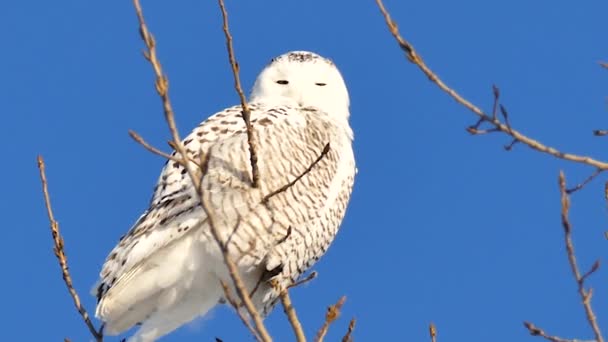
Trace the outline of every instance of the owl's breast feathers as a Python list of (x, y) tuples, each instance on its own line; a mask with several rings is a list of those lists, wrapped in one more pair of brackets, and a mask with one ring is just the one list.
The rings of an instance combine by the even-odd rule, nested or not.
[[(197, 127), (183, 142), (190, 160), (205, 161), (204, 171), (193, 165), (201, 179), (203, 195), (208, 197), (221, 238), (227, 244), (231, 256), (243, 271), (250, 272), (261, 267), (269, 271), (280, 270), (275, 276), (284, 284), (294, 280), (317, 260), (327, 249), (334, 237), (345, 212), (354, 181), (355, 165), (352, 147), (352, 133), (347, 122), (337, 122), (325, 113), (314, 108), (285, 105), (273, 106), (254, 102), (250, 105), (252, 122), (256, 136), (260, 181), (258, 189), (251, 186), (251, 167), (246, 133), (239, 105), (214, 115)], [(199, 234), (197, 240), (208, 257), (197, 262), (218, 262), (218, 272), (223, 267), (216, 241), (212, 238), (207, 217), (185, 168), (175, 161), (168, 161), (161, 174), (148, 209), (108, 256), (101, 273), (101, 282), (96, 291), (99, 301), (112, 294), (113, 287), (137, 281), (137, 273), (154, 266), (146, 264), (153, 257), (189, 234)], [(266, 305), (275, 297), (263, 293), (262, 304)], [(328, 143), (330, 149), (320, 158)], [(178, 276), (172, 281), (180, 281)]]

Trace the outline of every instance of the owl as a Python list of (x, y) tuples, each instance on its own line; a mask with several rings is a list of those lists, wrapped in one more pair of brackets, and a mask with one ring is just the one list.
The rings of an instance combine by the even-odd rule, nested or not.
[(240, 105), (225, 109), (211, 116), (194, 129), (182, 142), (207, 204), (205, 208), (186, 168), (178, 162), (169, 159), (162, 171), (148, 208), (112, 250), (102, 268), (99, 281), (93, 291), (98, 300), (96, 316), (104, 322), (104, 334), (117, 335), (138, 324), (140, 329), (128, 340), (134, 342), (154, 341), (207, 312), (226, 299), (221, 282), (232, 284), (218, 241), (213, 236), (207, 210), (211, 211), (220, 242), (236, 265), (257, 309), (264, 315), (270, 312), (277, 300), (280, 289), (292, 284), (324, 254), (334, 239), (345, 214), (353, 186), (356, 169), (352, 145), (353, 132), (349, 124), (349, 96), (343, 77), (333, 62), (315, 53), (304, 51), (292, 51), (274, 58), (257, 77), (249, 101), (250, 117), (258, 160), (259, 182), (254, 186), (247, 133)]

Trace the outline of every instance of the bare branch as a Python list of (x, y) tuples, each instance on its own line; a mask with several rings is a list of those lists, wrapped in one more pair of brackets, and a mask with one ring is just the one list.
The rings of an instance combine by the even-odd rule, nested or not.
[(324, 338), (328, 331), (330, 325), (339, 317), (341, 308), (346, 300), (345, 296), (341, 297), (337, 303), (329, 307), (328, 307), (325, 319), (323, 326), (319, 330), (315, 338), (315, 342), (323, 342)]
[(318, 276), (318, 272), (314, 271), (313, 271), (306, 277), (302, 279), (295, 282), (287, 287), (287, 289), (289, 289), (297, 287), (306, 283), (314, 279)]
[(137, 133), (135, 131), (129, 130), (128, 132), (130, 137), (138, 143), (142, 145), (145, 149), (153, 153), (165, 158), (179, 163), (183, 165), (184, 160), (175, 156), (173, 156), (158, 149), (154, 147), (148, 143)]
[(356, 322), (356, 320), (354, 317), (349, 323), (348, 329), (347, 332), (341, 341), (344, 342), (353, 342), (352, 334), (354, 330)]
[(525, 321), (524, 325), (532, 336), (537, 336), (542, 337), (547, 340), (553, 342), (594, 342), (593, 340), (589, 341), (580, 340), (574, 339), (564, 339), (559, 337), (546, 334), (543, 330), (537, 327), (533, 324), (533, 323)]
[(383, 15), (389, 30), (398, 43), (400, 48), (404, 51), (408, 60), (413, 63), (427, 76), (430, 81), (434, 83), (443, 91), (482, 120), (489, 123), (498, 130), (510, 136), (519, 142), (533, 149), (557, 158), (588, 165), (604, 170), (608, 169), (608, 163), (603, 161), (597, 160), (590, 157), (563, 152), (540, 142), (527, 136), (512, 128), (509, 124), (500, 122), (499, 120), (489, 115), (463, 97), (454, 90), (448, 86), (428, 67), (412, 45), (401, 36), (398, 30), (397, 24), (393, 21), (381, 0), (376, 0), (377, 5)]
[(606, 62), (599, 62), (600, 66), (602, 66), (604, 68), (608, 69), (608, 63)]
[[(55, 220), (51, 204), (50, 196), (48, 190), (48, 185), (45, 170), (45, 164), (42, 156), (38, 155), (37, 162), (40, 174), (43, 194), (53, 240), (54, 242), (54, 252), (61, 269), (64, 282), (73, 300), (75, 306), (87, 327), (97, 342), (103, 341), (103, 337), (102, 332), (97, 330), (91, 321), (90, 317), (83, 305), (76, 290), (74, 289), (72, 280), (67, 263), (67, 257), (64, 250), (64, 241), (60, 231), (58, 222)], [(67, 338), (65, 340), (69, 341)]]
[[(174, 155), (168, 154), (153, 146), (147, 142), (135, 131), (129, 130), (128, 132), (131, 138), (135, 140), (137, 143), (141, 144), (144, 148), (152, 153), (160, 156), (169, 160), (179, 163), (181, 166), (186, 167), (187, 165), (186, 161), (183, 159)], [(190, 161), (192, 166), (200, 167), (197, 161), (189, 157), (186, 160)], [(175, 150), (177, 150), (176, 145), (172, 141), (168, 141), (169, 146)]]
[[(234, 261), (230, 258), (228, 249), (226, 245), (222, 240), (216, 225), (216, 219), (208, 198), (203, 192), (201, 186), (201, 179), (197, 177), (195, 171), (187, 161), (187, 154), (179, 136), (173, 112), (168, 93), (168, 81), (162, 70), (161, 65), (156, 55), (156, 44), (154, 38), (147, 28), (139, 0), (133, 0), (139, 22), (141, 36), (147, 48), (143, 55), (151, 64), (154, 70), (156, 77), (156, 89), (162, 101), (164, 110), (165, 117), (172, 135), (174, 146), (182, 159), (182, 164), (186, 169), (196, 190), (202, 206), (206, 214), (210, 226), (210, 230), (222, 253), (223, 258), (240, 299), (243, 303), (252, 319), (261, 341), (272, 341), (269, 334), (252, 302), (244, 283), (238, 273), (238, 270)], [(200, 167), (204, 170), (208, 162), (207, 155), (205, 160)]]
[(578, 286), (578, 291), (582, 301), (588, 321), (594, 333), (596, 342), (603, 342), (604, 340), (597, 322), (596, 317), (591, 305), (592, 290), (586, 290), (584, 284), (585, 279), (599, 268), (599, 262), (595, 263), (589, 272), (582, 276), (577, 264), (574, 248), (571, 235), (572, 227), (569, 218), (569, 210), (570, 202), (568, 193), (566, 189), (566, 181), (563, 172), (560, 172), (559, 179), (559, 185), (561, 196), (561, 203), (562, 207), (561, 212), (562, 223), (565, 235), (565, 242), (568, 258), (572, 272)]
[(259, 172), (257, 162), (257, 146), (253, 130), (250, 119), (250, 111), (240, 82), (239, 71), (239, 66), (234, 53), (232, 41), (232, 37), (229, 30), (228, 19), (228, 15), (223, 0), (218, 0), (223, 20), (223, 30), (225, 35), (228, 55), (234, 78), (234, 87), (240, 99), (242, 110), (242, 117), (245, 123), (250, 156), (250, 162), (252, 170), (252, 186), (255, 188), (259, 187)]

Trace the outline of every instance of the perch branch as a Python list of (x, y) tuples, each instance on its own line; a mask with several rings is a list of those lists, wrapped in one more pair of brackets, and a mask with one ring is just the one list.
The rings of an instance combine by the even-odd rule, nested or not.
[(234, 53), (233, 44), (233, 40), (229, 30), (227, 11), (223, 0), (218, 0), (223, 20), (223, 29), (225, 36), (229, 61), (231, 66), (234, 79), (234, 86), (240, 100), (242, 109), (242, 117), (245, 124), (250, 155), (250, 162), (252, 170), (252, 186), (255, 188), (259, 187), (259, 171), (257, 161), (257, 143), (256, 143), (250, 116), (250, 111), (240, 82), (239, 71), (239, 66)]
[(323, 342), (326, 334), (327, 334), (330, 325), (339, 317), (341, 308), (346, 300), (346, 296), (342, 296), (337, 303), (329, 307), (328, 307), (324, 323), (317, 333), (315, 338), (315, 342)]
[[(408, 60), (414, 64), (435, 84), (457, 102), (479, 117), (481, 121), (489, 124), (499, 131), (511, 136), (514, 140), (542, 153), (548, 154), (557, 158), (588, 165), (604, 170), (608, 170), (608, 163), (606, 162), (594, 159), (588, 156), (584, 156), (563, 152), (540, 142), (527, 136), (512, 128), (510, 124), (501, 122), (494, 115), (490, 116), (444, 83), (434, 71), (429, 68), (417, 52), (412, 44), (407, 41), (400, 35), (397, 25), (391, 18), (389, 13), (381, 0), (375, 0), (385, 20), (389, 30), (392, 35), (396, 40), (399, 46), (405, 53)], [(512, 147), (512, 143), (507, 147)]]
[[(207, 197), (203, 193), (201, 185), (201, 179), (197, 177), (195, 171), (187, 161), (187, 154), (179, 136), (168, 92), (168, 81), (162, 70), (161, 65), (156, 55), (156, 44), (152, 34), (149, 31), (145, 22), (141, 6), (138, 0), (133, 0), (139, 22), (140, 32), (142, 38), (148, 50), (143, 55), (151, 64), (154, 70), (156, 77), (156, 90), (162, 101), (165, 117), (173, 139), (173, 144), (180, 155), (182, 159), (182, 164), (186, 169), (196, 190), (202, 206), (207, 216), (209, 222), (210, 230), (222, 253), (223, 258), (235, 287), (238, 297), (244, 304), (262, 341), (272, 341), (268, 332), (262, 321), (261, 317), (254, 306), (243, 282), (239, 275), (235, 262), (231, 260), (227, 246), (223, 243), (218, 230), (215, 224), (217, 220)], [(203, 164), (200, 169), (204, 169)], [(203, 163), (207, 164), (208, 160)]]
[(97, 330), (91, 321), (90, 317), (83, 305), (77, 292), (74, 287), (67, 262), (67, 257), (64, 250), (64, 241), (60, 231), (58, 222), (55, 219), (52, 209), (50, 197), (48, 190), (48, 184), (45, 171), (45, 164), (42, 156), (38, 155), (37, 162), (41, 180), (43, 194), (53, 240), (54, 242), (54, 252), (61, 269), (64, 282), (73, 300), (75, 306), (87, 327), (97, 342), (103, 341), (103, 337), (102, 332)]

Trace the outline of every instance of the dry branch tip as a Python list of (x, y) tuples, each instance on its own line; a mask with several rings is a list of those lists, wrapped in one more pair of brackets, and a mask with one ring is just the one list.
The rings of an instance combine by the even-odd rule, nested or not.
[(341, 309), (346, 300), (346, 296), (344, 296), (339, 299), (337, 303), (328, 307), (326, 314), (324, 323), (317, 333), (315, 340), (315, 342), (322, 342), (329, 329), (329, 326), (339, 317)]
[(51, 232), (54, 244), (53, 250), (62, 272), (62, 276), (65, 284), (77, 310), (94, 339), (98, 342), (103, 341), (103, 335), (100, 328), (99, 332), (93, 324), (88, 313), (82, 304), (79, 296), (74, 287), (67, 261), (67, 257), (64, 250), (64, 241), (60, 231), (59, 225), (54, 216), (51, 203), (46, 174), (46, 166), (42, 155), (37, 155), (37, 164), (39, 171), (41, 182), (43, 195)]
[(341, 341), (344, 342), (352, 342), (353, 340), (352, 335), (354, 331), (356, 323), (356, 319), (354, 318), (352, 318), (349, 323), (348, 329), (347, 332)]

